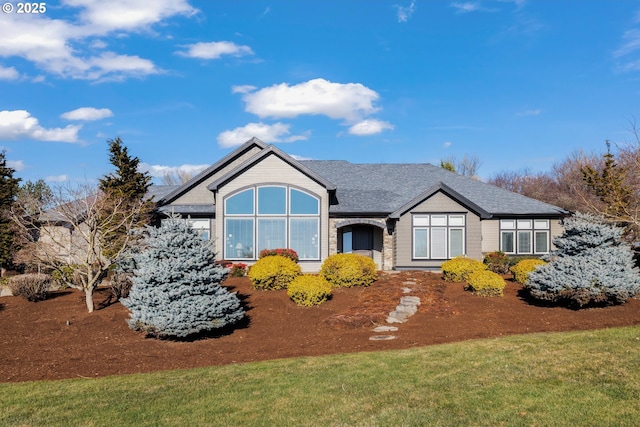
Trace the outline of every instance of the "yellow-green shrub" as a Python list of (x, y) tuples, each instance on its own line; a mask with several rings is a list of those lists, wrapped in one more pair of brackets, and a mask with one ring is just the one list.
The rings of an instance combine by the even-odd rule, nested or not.
[(322, 277), (313, 275), (302, 275), (295, 278), (289, 285), (287, 289), (287, 293), (292, 300), (297, 304), (303, 306), (309, 306), (318, 305), (326, 301), (331, 294), (332, 288), (331, 284)]
[(279, 289), (285, 289), (293, 279), (301, 274), (301, 270), (300, 266), (290, 259), (283, 256), (277, 255), (275, 256), (268, 256), (259, 260), (249, 269), (248, 276), (252, 282), (252, 286), (256, 289), (270, 290)]
[(526, 259), (519, 262), (510, 269), (514, 276), (514, 280), (519, 283), (524, 285), (527, 281), (530, 273), (534, 271), (537, 266), (546, 264), (546, 262), (540, 259)]
[(456, 257), (443, 263), (441, 268), (444, 280), (452, 282), (466, 282), (471, 274), (477, 271), (482, 271), (487, 269), (487, 266), (480, 261), (471, 258), (463, 257)]
[(335, 254), (328, 257), (321, 266), (320, 275), (335, 287), (370, 286), (377, 278), (377, 267), (375, 263), (371, 258), (357, 254)]
[(501, 276), (494, 272), (486, 270), (477, 271), (469, 275), (468, 282), (464, 289), (469, 290), (478, 295), (485, 296), (502, 296), (505, 285), (506, 285), (504, 280)]

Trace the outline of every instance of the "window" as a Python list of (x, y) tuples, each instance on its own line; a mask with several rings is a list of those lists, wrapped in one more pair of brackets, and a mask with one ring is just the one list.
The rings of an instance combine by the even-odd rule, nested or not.
[(320, 238), (319, 240), (320, 206), (319, 198), (303, 191), (283, 185), (269, 185), (246, 189), (227, 197), (224, 203), (225, 245), (225, 259), (255, 259), (262, 249), (291, 248), (297, 252), (301, 260), (319, 260)]
[(204, 240), (210, 240), (210, 219), (193, 219), (189, 218), (187, 221), (191, 227), (195, 230), (200, 233), (201, 238)]
[(461, 214), (417, 214), (412, 217), (413, 227), (413, 259), (445, 259), (465, 254), (465, 215)]
[(504, 219), (500, 221), (500, 250), (506, 253), (513, 254), (543, 254), (549, 252), (550, 220), (528, 219)]

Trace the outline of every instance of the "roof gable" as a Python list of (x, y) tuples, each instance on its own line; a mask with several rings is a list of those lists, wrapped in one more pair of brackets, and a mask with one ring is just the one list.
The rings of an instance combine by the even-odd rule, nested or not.
[(186, 193), (215, 173), (219, 171), (239, 157), (256, 147), (263, 151), (267, 146), (264, 142), (257, 138), (254, 137), (249, 140), (203, 171), (183, 184), (179, 186), (164, 196), (159, 200), (160, 204), (165, 204), (170, 203)]
[(440, 191), (461, 205), (467, 208), (480, 216), (480, 218), (485, 219), (491, 218), (492, 215), (472, 201), (457, 192), (447, 185), (441, 182), (438, 182), (426, 191), (420, 194), (400, 207), (389, 215), (389, 218), (393, 219), (397, 219), (411, 209)]
[(212, 191), (217, 191), (219, 187), (223, 185), (269, 156), (274, 155), (327, 189), (328, 191), (332, 191), (336, 189), (335, 185), (324, 177), (272, 145), (268, 145), (267, 147), (247, 160), (208, 185), (207, 188)]

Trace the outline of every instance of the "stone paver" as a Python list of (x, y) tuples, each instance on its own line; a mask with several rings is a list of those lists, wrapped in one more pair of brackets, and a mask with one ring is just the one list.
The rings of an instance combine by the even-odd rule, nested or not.
[[(388, 317), (386, 318), (386, 322), (390, 324), (403, 323), (407, 321), (409, 317), (416, 313), (421, 302), (419, 297), (415, 296), (402, 296), (400, 302), (393, 311), (389, 313)], [(378, 326), (372, 331), (377, 332), (393, 332), (398, 330), (398, 327), (394, 326)], [(396, 337), (392, 335), (377, 335), (369, 337), (369, 339), (374, 341), (395, 339)], [(408, 288), (403, 288), (403, 293), (407, 293), (412, 290)], [(407, 284), (409, 283), (405, 282), (403, 283)]]
[(373, 331), (378, 333), (381, 332), (393, 332), (398, 331), (398, 327), (394, 326), (390, 326), (382, 325), (373, 329)]
[(392, 340), (397, 338), (396, 336), (392, 335), (377, 335), (375, 336), (371, 336), (368, 340), (377, 341)]

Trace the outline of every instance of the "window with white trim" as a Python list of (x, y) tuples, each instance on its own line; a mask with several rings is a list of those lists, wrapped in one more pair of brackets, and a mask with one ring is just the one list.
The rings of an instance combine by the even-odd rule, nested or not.
[(463, 214), (413, 214), (412, 219), (413, 247), (412, 259), (448, 259), (465, 254), (466, 216)]
[(502, 219), (500, 222), (500, 250), (509, 254), (544, 254), (549, 252), (550, 242), (550, 221), (545, 219)]
[(204, 240), (210, 240), (210, 219), (206, 218), (202, 219), (195, 219), (189, 218), (187, 221), (190, 226), (199, 233), (201, 238)]
[(285, 185), (267, 185), (248, 188), (224, 198), (224, 213), (225, 259), (252, 260), (257, 258), (262, 249), (290, 248), (297, 252), (300, 260), (319, 260), (320, 238), (320, 202), (319, 198), (305, 191)]

